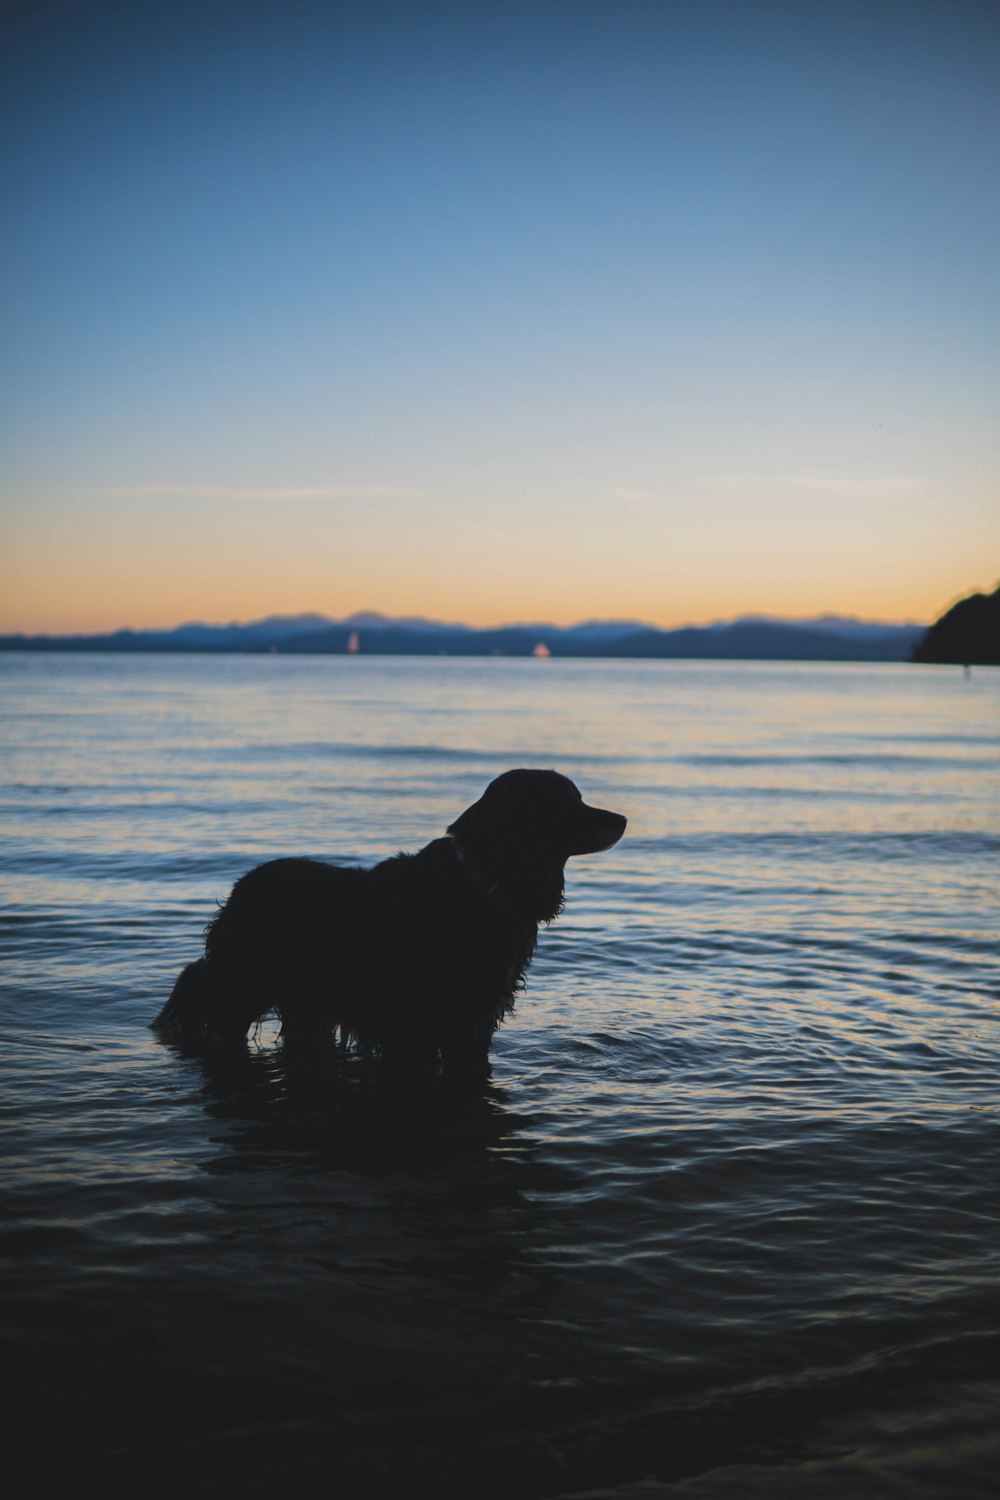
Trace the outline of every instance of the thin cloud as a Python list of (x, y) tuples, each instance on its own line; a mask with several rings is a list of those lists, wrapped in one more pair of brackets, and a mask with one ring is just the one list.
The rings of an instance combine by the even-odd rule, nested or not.
[[(210, 500), (230, 500), (267, 503), (306, 500), (374, 499), (414, 499), (422, 497), (423, 491), (417, 488), (402, 486), (347, 484), (312, 486), (233, 486), (214, 484), (191, 484), (157, 483), (131, 486), (119, 486), (100, 490), (102, 494), (140, 499), (191, 498)], [(92, 489), (87, 493), (98, 493)]]
[(644, 506), (655, 502), (658, 497), (653, 491), (645, 488), (619, 485), (611, 488), (608, 493), (608, 498), (612, 501), (629, 505)]
[(890, 496), (909, 493), (919, 489), (923, 482), (920, 477), (909, 475), (889, 475), (873, 476), (842, 474), (802, 473), (791, 476), (792, 483), (802, 490), (815, 493), (846, 496)]
[(705, 473), (698, 476), (698, 484), (702, 488), (721, 493), (760, 493), (790, 490), (816, 494), (846, 497), (853, 496), (879, 498), (913, 493), (925, 485), (922, 477), (911, 475), (868, 475), (852, 473), (825, 473), (817, 471), (798, 471), (787, 473)]

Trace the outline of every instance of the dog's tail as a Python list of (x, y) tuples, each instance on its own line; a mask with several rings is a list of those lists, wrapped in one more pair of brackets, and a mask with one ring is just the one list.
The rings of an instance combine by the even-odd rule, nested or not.
[(152, 1024), (152, 1028), (171, 1040), (190, 1045), (204, 1038), (211, 1011), (215, 990), (207, 961), (201, 959), (186, 966), (181, 972), (165, 1005)]

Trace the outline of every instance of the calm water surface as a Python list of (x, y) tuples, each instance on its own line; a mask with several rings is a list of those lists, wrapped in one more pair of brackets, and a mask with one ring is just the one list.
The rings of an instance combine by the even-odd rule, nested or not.
[[(1, 657), (3, 1106), (6, 1126), (4, 1326), (15, 1420), (39, 1486), (100, 1482), (105, 1494), (604, 1497), (970, 1497), (996, 1495), (998, 1348), (998, 856), (1000, 672), (887, 666), (11, 655)], [(429, 841), (504, 768), (554, 766), (631, 821), (614, 850), (571, 862), (566, 914), (543, 936), (524, 999), (495, 1042), (493, 1080), (482, 1094), (454, 1094), (435, 1081), (409, 1091), (352, 1063), (291, 1067), (268, 1026), (244, 1056), (208, 1068), (161, 1045), (147, 1027), (230, 883), (252, 863), (283, 853), (365, 862)]]

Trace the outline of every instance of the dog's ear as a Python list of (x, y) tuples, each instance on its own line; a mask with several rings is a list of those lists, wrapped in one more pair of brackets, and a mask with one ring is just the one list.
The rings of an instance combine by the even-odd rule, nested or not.
[(481, 798), (466, 810), (449, 826), (448, 831), (459, 846), (464, 857), (478, 869), (495, 880), (508, 875), (517, 867), (522, 867), (538, 853), (516, 814), (516, 809), (508, 805), (511, 800), (507, 794), (508, 788), (495, 781), (486, 790)]
[(562, 908), (564, 858), (559, 858), (540, 829), (524, 818), (516, 783), (501, 776), (488, 787), (481, 798), (464, 812), (448, 828), (464, 859), (486, 884), (499, 892), (509, 907), (534, 922), (551, 921)]
[(491, 810), (485, 807), (485, 795), (468, 808), (447, 828), (447, 832), (471, 855), (480, 847), (489, 842), (495, 837), (494, 827), (496, 820)]

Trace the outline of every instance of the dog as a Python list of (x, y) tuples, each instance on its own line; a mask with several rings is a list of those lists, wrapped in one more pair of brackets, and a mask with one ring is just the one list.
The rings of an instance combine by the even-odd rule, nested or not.
[(587, 805), (573, 782), (555, 771), (519, 769), (504, 773), (436, 839), (415, 854), (401, 853), (369, 868), (336, 866), (305, 858), (282, 858), (262, 864), (240, 878), (206, 930), (204, 956), (183, 970), (153, 1028), (188, 1049), (240, 1039), (270, 1011), (277, 1011), (284, 1044), (312, 1046), (339, 1033), (341, 1042), (403, 1069), (442, 1066), (446, 1073), (486, 1073), (493, 1031), (512, 1010), (535, 949), (539, 925), (550, 923), (563, 908), (565, 863), (570, 857), (607, 850), (624, 835), (626, 817)]

